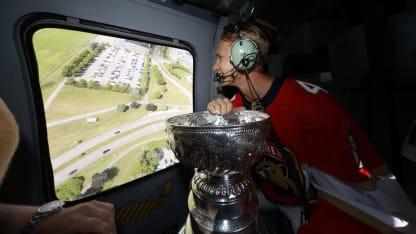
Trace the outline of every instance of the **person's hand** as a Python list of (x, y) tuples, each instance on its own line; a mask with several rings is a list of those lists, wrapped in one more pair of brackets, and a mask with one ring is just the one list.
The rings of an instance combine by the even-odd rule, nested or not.
[(214, 100), (208, 103), (207, 108), (207, 109), (211, 114), (222, 115), (227, 115), (231, 113), (233, 109), (233, 106), (231, 101), (227, 98), (218, 98)]
[(40, 233), (44, 234), (49, 233), (59, 233), (63, 234), (68, 233), (82, 233), (105, 234), (117, 234), (116, 228), (114, 208), (113, 204), (105, 202), (97, 201), (95, 200), (75, 205), (75, 206), (64, 208), (56, 213), (44, 218), (37, 224), (35, 226), (33, 233)]

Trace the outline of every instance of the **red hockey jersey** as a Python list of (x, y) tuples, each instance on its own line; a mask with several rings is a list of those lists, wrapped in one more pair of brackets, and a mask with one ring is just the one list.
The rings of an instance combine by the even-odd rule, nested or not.
[[(311, 166), (337, 178), (347, 184), (361, 183), (369, 180), (371, 171), (382, 166), (385, 162), (354, 119), (329, 92), (313, 84), (288, 78), (281, 83), (277, 79), (261, 102), (267, 112), (271, 117), (271, 123), (286, 150), (290, 153), (300, 176), (304, 179), (301, 168)], [(268, 200), (283, 204), (294, 205), (299, 204), (296, 194), (300, 192), (296, 188), (295, 183), (289, 175), (286, 161), (276, 150), (271, 141), (269, 149), (263, 158), (255, 167), (255, 177)], [(299, 229), (300, 232), (307, 233), (313, 230), (324, 229), (321, 225), (327, 223), (322, 213), (331, 214), (333, 218), (339, 218), (344, 220), (333, 225), (333, 229), (338, 229), (338, 233), (343, 233), (338, 228), (343, 227), (342, 223), (346, 225), (344, 230), (351, 233), (360, 233), (356, 230), (365, 230), (361, 233), (378, 233), (372, 228), (361, 223), (330, 204), (322, 200), (318, 200), (313, 206), (312, 216), (309, 224)], [(244, 107), (251, 110), (251, 104), (238, 93), (232, 99), (234, 107)], [(328, 232), (318, 232), (321, 233), (330, 233), (334, 230), (325, 224)]]

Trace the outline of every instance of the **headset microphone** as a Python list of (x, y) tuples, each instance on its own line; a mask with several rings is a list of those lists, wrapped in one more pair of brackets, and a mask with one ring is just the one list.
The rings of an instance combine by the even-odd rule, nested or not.
[(234, 67), (228, 71), (224, 73), (216, 73), (215, 76), (214, 81), (220, 82), (226, 78), (226, 77), (234, 75), (235, 71), (236, 73), (237, 71)]

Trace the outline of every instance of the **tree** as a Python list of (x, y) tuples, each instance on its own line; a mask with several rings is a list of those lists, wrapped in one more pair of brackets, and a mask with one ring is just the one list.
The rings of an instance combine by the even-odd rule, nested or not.
[(112, 90), (112, 85), (110, 83), (106, 83), (104, 89), (109, 91)]
[(67, 78), (65, 82), (66, 85), (75, 85), (76, 84), (76, 80), (74, 78), (70, 77), (71, 78)]
[(58, 198), (63, 200), (70, 201), (76, 199), (79, 194), (81, 193), (85, 179), (86, 178), (82, 176), (78, 176), (72, 178), (68, 181), (63, 184), (56, 190), (56, 194)]
[(117, 110), (120, 112), (126, 112), (128, 108), (128, 106), (124, 104), (120, 104), (117, 106)]
[(107, 173), (103, 172), (101, 173), (97, 173), (92, 176), (91, 185), (93, 188), (97, 188), (102, 187), (105, 182), (106, 182), (108, 178)]
[(155, 171), (160, 160), (160, 158), (155, 153), (148, 150), (146, 150), (138, 157), (138, 161), (133, 170), (133, 174), (135, 175), (139, 174), (140, 175), (144, 175), (152, 173)]
[(149, 111), (154, 111), (158, 108), (157, 107), (155, 104), (151, 103), (150, 103), (146, 105), (146, 110)]
[(98, 45), (98, 43), (92, 43), (90, 47), (93, 51), (95, 51)]
[(87, 85), (88, 88), (90, 89), (94, 89), (98, 87), (99, 86), (98, 83), (93, 80), (88, 80)]
[(136, 108), (136, 109), (140, 107), (140, 103), (139, 103), (135, 101), (133, 101), (130, 105), (131, 108)]
[(161, 99), (163, 96), (163, 95), (160, 91), (156, 91), (153, 93), (153, 97), (157, 99)]
[(112, 91), (116, 92), (120, 92), (121, 88), (122, 87), (118, 84), (116, 84), (112, 87)]
[(80, 79), (78, 83), (78, 87), (86, 88), (87, 86), (87, 81), (84, 79)]
[(124, 84), (120, 86), (120, 91), (118, 92), (124, 93), (128, 93), (129, 89), (129, 86), (125, 84)]

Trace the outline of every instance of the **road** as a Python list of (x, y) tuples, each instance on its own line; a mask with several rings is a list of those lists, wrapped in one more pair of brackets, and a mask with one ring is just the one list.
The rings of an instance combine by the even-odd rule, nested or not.
[[(122, 138), (108, 144), (104, 147), (89, 154), (84, 156), (73, 163), (69, 166), (54, 175), (55, 182), (55, 186), (58, 185), (72, 176), (68, 174), (75, 169), (79, 171), (90, 165), (97, 160), (101, 158), (103, 154), (103, 150), (109, 148), (107, 149), (115, 150), (138, 139), (146, 136), (149, 132), (155, 132), (160, 131), (165, 129), (165, 125), (163, 121), (159, 121), (159, 122), (152, 124), (147, 125), (143, 128), (132, 133)], [(73, 156), (79, 156), (77, 155), (70, 155)]]
[(178, 82), (176, 77), (172, 77), (169, 73), (164, 70), (163, 61), (163, 56), (160, 54), (162, 53), (159, 46), (156, 49), (155, 47), (154, 53), (152, 59), (153, 63), (158, 66), (164, 78), (165, 78), (174, 85), (186, 96), (187, 96), (190, 101), (191, 104), (193, 100), (192, 97), (192, 92), (180, 84), (180, 82)]
[[(180, 112), (176, 110), (171, 110), (167, 111), (159, 112), (154, 112), (149, 114), (145, 117), (139, 119), (135, 121), (118, 127), (106, 132), (87, 141), (81, 143), (74, 148), (56, 157), (52, 161), (52, 165), (54, 169), (59, 167), (69, 161), (85, 152), (89, 149), (115, 136), (114, 132), (118, 131), (123, 132), (135, 128), (149, 124), (157, 121), (164, 120), (169, 117), (183, 113), (185, 112), (183, 111)], [(104, 149), (109, 147), (105, 146)]]

